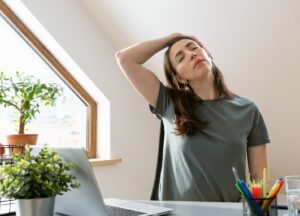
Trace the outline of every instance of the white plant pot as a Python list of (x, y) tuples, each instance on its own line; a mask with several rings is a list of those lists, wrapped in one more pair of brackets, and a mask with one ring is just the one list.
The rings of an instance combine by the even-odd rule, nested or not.
[(28, 199), (17, 199), (16, 202), (16, 216), (53, 216), (54, 211), (55, 197), (55, 196), (51, 197), (44, 198)]

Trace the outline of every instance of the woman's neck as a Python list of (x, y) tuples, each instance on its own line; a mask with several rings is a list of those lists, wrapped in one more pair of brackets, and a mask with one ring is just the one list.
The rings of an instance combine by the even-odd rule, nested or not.
[(203, 100), (212, 100), (217, 98), (217, 94), (214, 83), (214, 76), (212, 72), (212, 71), (206, 74), (208, 75), (204, 77), (200, 80), (196, 80), (194, 81), (189, 83), (195, 94)]

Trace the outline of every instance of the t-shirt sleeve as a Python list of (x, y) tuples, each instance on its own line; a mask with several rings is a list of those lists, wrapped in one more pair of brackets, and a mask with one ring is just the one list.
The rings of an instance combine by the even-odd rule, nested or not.
[(168, 88), (166, 87), (160, 82), (159, 92), (158, 95), (155, 109), (153, 106), (149, 105), (150, 109), (151, 112), (156, 115), (157, 118), (161, 119), (164, 115), (166, 110), (170, 104), (170, 97)]
[(271, 141), (268, 134), (267, 128), (265, 124), (264, 120), (259, 109), (255, 103), (253, 108), (254, 110), (253, 121), (253, 125), (248, 137), (248, 147), (250, 147), (265, 144), (270, 143)]

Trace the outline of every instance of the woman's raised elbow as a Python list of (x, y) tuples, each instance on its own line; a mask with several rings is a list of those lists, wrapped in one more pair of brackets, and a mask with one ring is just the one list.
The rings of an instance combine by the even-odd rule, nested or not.
[(121, 51), (117, 51), (116, 53), (115, 51), (115, 57), (118, 61), (121, 57), (122, 53)]
[(120, 50), (121, 51), (117, 51), (115, 54), (115, 57), (117, 61), (121, 63), (125, 61), (125, 57), (124, 53)]

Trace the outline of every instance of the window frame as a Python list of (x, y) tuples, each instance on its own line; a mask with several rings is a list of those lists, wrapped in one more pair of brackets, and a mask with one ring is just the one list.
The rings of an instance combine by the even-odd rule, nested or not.
[(0, 1), (0, 12), (4, 19), (6, 19), (11, 25), (22, 37), (33, 49), (40, 54), (44, 61), (46, 61), (62, 80), (86, 103), (88, 112), (88, 116), (87, 120), (88, 124), (88, 141), (86, 151), (89, 158), (96, 158), (97, 134), (97, 103), (89, 94), (66, 69), (43, 44), (29, 29), (9, 7), (2, 1)]

